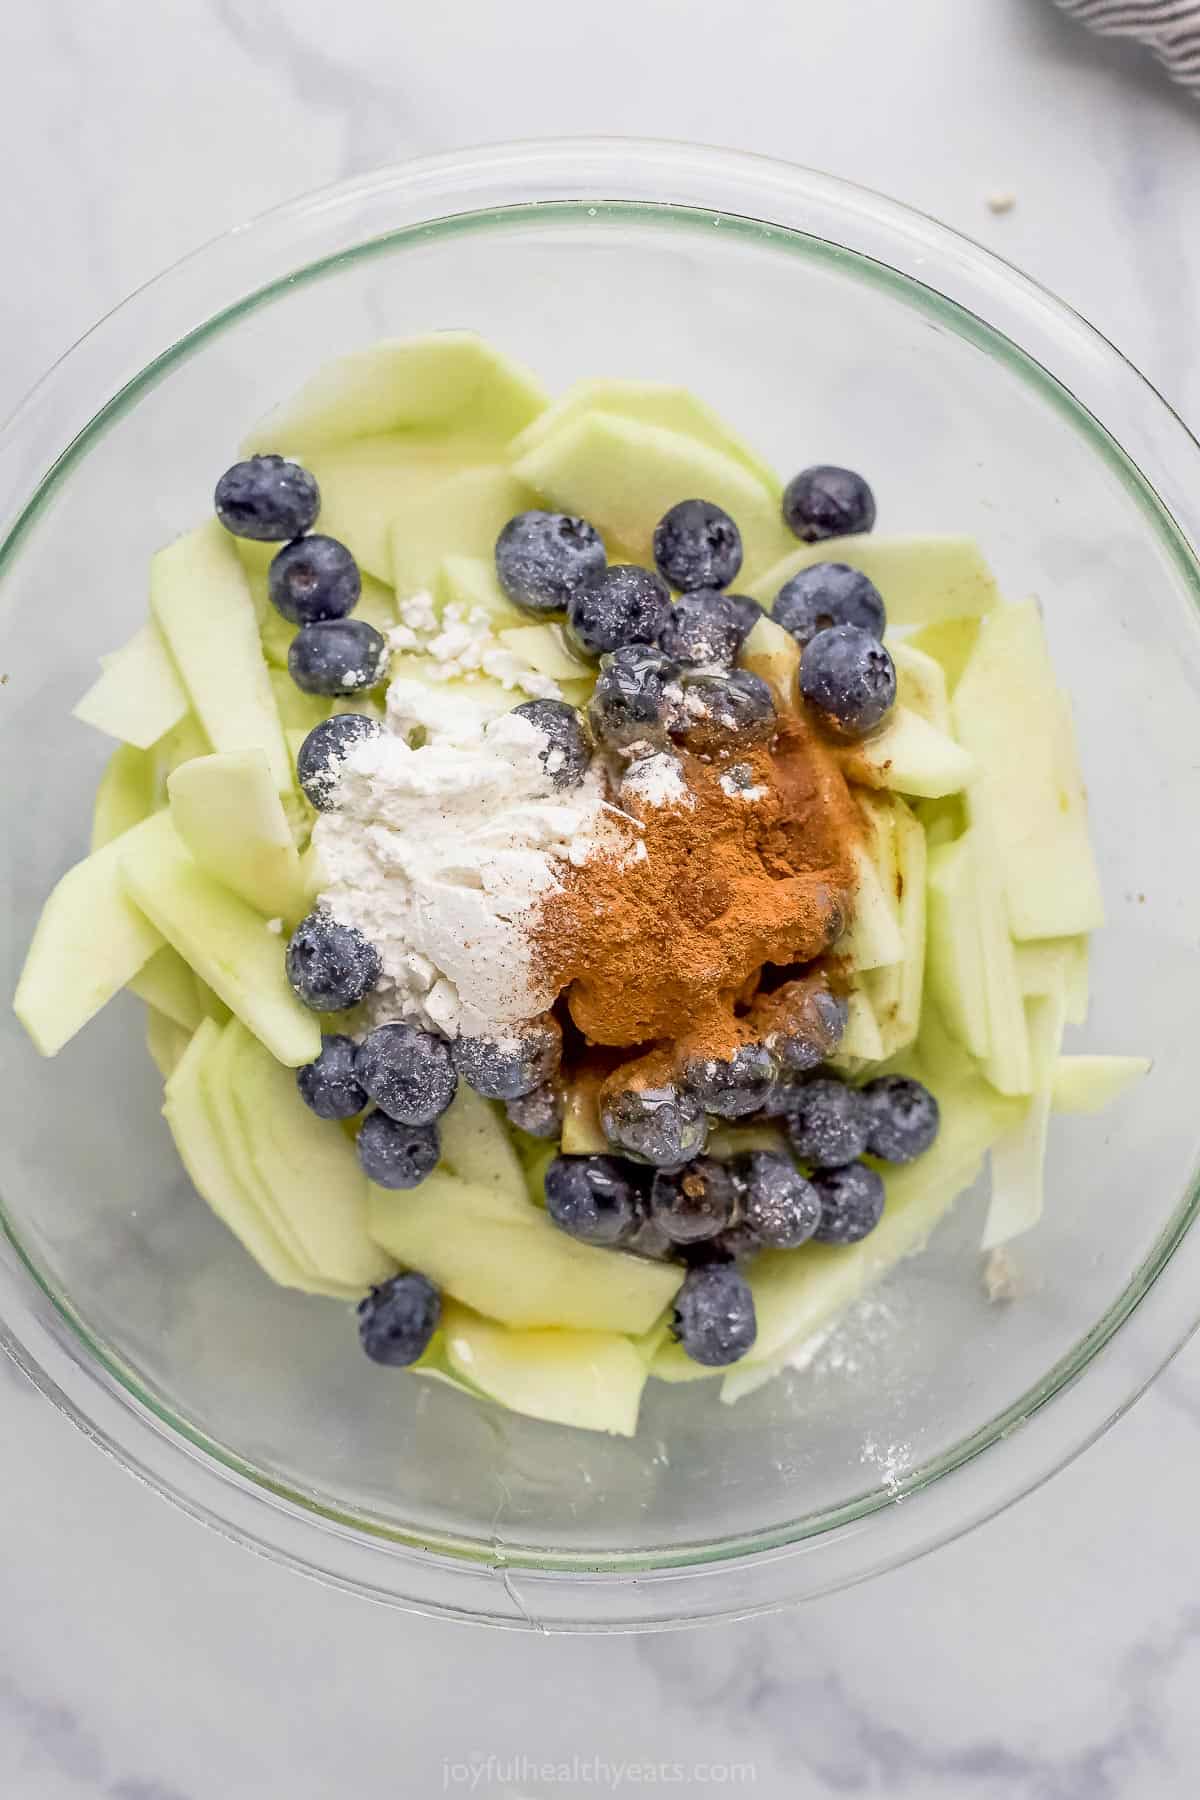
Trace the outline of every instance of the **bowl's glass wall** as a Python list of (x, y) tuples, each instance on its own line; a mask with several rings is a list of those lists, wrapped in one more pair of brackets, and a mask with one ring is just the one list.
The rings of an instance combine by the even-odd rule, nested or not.
[(159, 1114), (160, 1086), (143, 1048), (140, 1008), (121, 998), (50, 1065), (37, 1059), (7, 1009), (0, 1012), (0, 1192), (22, 1251), (126, 1378), (187, 1428), (284, 1489), (409, 1536), (472, 1541), (485, 1555), (667, 1559), (695, 1546), (802, 1531), (886, 1494), (1033, 1391), (1131, 1282), (1188, 1187), (1196, 1157), (1195, 1022), (1200, 1015), (1199, 846), (1190, 815), (1200, 739), (1200, 634), (1187, 568), (1123, 460), (1049, 382), (950, 308), (872, 266), (786, 233), (644, 209), (579, 207), (487, 218), (411, 234), (290, 284), (201, 335), (124, 402), (51, 490), (3, 570), (0, 729), (4, 988), (11, 992), (38, 908), (55, 877), (86, 848), (92, 794), (107, 746), (68, 714), (96, 663), (145, 617), (147, 561), (157, 545), (205, 516), (214, 480), (249, 424), (329, 356), (379, 338), (459, 325), (479, 330), (559, 387), (583, 375), (620, 374), (679, 381), (698, 391), (785, 471), (817, 459), (852, 464), (876, 486), (880, 532), (963, 531), (979, 537), (1009, 596), (1038, 595), (1078, 718), (1110, 916), (1095, 948), (1093, 1016), (1072, 1047), (1153, 1054), (1154, 1075), (1109, 1118), (1054, 1121), (1046, 1219), (1017, 1249), (1026, 1292), (1012, 1305), (988, 1304), (980, 1282), (981, 1197), (966, 1198), (932, 1243), (851, 1316), (810, 1372), (790, 1375), (730, 1409), (710, 1384), (650, 1389), (635, 1442), (566, 1434), (365, 1363), (346, 1309), (273, 1290), (189, 1189)]

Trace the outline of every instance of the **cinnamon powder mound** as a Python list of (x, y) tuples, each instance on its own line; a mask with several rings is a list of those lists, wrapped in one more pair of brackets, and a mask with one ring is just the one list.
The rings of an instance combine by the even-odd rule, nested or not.
[(627, 806), (646, 852), (639, 856), (600, 855), (565, 873), (562, 888), (543, 902), (534, 932), (538, 956), (580, 1031), (593, 1045), (626, 1046), (685, 1040), (698, 1048), (738, 1038), (733, 1009), (752, 1000), (764, 965), (807, 964), (829, 949), (848, 921), (854, 888), (853, 849), (862, 832), (857, 809), (833, 756), (801, 718), (784, 716), (772, 745), (747, 746), (719, 762), (679, 752), (687, 793), (684, 803), (654, 805), (634, 796)]

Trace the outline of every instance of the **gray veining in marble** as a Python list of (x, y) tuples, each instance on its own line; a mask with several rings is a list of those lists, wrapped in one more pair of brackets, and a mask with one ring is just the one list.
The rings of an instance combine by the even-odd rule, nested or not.
[[(7, 1440), (0, 1503), (0, 1794), (9, 1800), (292, 1800), (453, 1793), (451, 1764), (474, 1761), (478, 1794), (607, 1792), (594, 1775), (547, 1785), (520, 1764), (577, 1759), (676, 1761), (694, 1771), (687, 1792), (731, 1791), (694, 1773), (700, 1763), (754, 1762), (754, 1794), (800, 1800), (1186, 1800), (1200, 1776), (1200, 1583), (1195, 1546), (1200, 1504), (1200, 1350), (1192, 1349), (1110, 1435), (1043, 1491), (992, 1524), (912, 1568), (785, 1616), (678, 1636), (550, 1642), (411, 1619), (311, 1585), (199, 1529), (101, 1458), (10, 1369), (0, 1375), (0, 1417)], [(77, 334), (124, 293), (203, 239), (280, 200), (389, 158), (508, 136), (598, 130), (725, 141), (829, 168), (912, 201), (995, 247), (1069, 299), (1129, 353), (1193, 424), (1200, 423), (1200, 113), (1134, 45), (1089, 39), (1044, 0), (746, 0), (613, 0), (565, 11), (550, 0), (431, 7), (352, 0), (43, 0), (4, 8), (0, 300), (0, 411)], [(1013, 192), (1013, 211), (991, 214), (988, 194)]]

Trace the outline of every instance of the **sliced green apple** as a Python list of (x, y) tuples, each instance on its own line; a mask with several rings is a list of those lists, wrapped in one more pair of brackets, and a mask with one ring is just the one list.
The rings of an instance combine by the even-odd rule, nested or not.
[(524, 667), (560, 682), (584, 681), (595, 683), (596, 668), (580, 658), (569, 643), (562, 626), (554, 622), (540, 625), (527, 625), (517, 628), (502, 628), (497, 634), (500, 644), (514, 656)]
[(430, 496), (464, 468), (496, 461), (496, 448), (475, 437), (456, 435), (433, 437), (418, 433), (396, 433), (361, 438), (321, 449), (305, 458), (322, 491), (318, 529), (348, 545), (362, 569), (389, 586), (392, 580), (391, 529), (398, 508), (419, 509), (422, 496)]
[(121, 744), (114, 751), (107, 764), (98, 787), (94, 804), (90, 847), (92, 852), (100, 850), (147, 817), (155, 810), (158, 800), (155, 764), (152, 756), (127, 744)]
[(330, 715), (330, 702), (321, 696), (308, 695), (295, 684), (285, 670), (273, 668), (268, 673), (281, 723), (286, 736), (289, 732), (298, 730), (306, 734)]
[(193, 1034), (153, 1006), (148, 1004), (146, 1011), (146, 1042), (149, 1053), (164, 1081), (168, 1080), (185, 1053)]
[(878, 968), (862, 976), (862, 983), (870, 998), (883, 1046), (883, 1055), (888, 1058), (907, 1048), (917, 1036), (921, 1017), (926, 948), (926, 847), (924, 830), (909, 808), (900, 800), (893, 808), (896, 858), (899, 922), (904, 946), (902, 961), (891, 968)]
[(1004, 878), (1004, 892), (1012, 933), (1020, 940), (1059, 937), (1089, 931), (1103, 922), (1103, 906), (1069, 706), (1055, 684), (1040, 614), (1034, 601), (998, 608), (982, 623), (978, 642), (955, 692), (954, 715), (959, 741), (976, 756), (977, 774), (967, 794), (970, 816), (986, 816)]
[(215, 751), (261, 750), (267, 757), (275, 784), (283, 791), (291, 788), (291, 771), (261, 645), (255, 609), (247, 580), (230, 536), (215, 521), (177, 540), (154, 557), (151, 567), (151, 605), (199, 719)]
[(320, 1027), (314, 1015), (297, 999), (286, 979), (283, 938), (271, 931), (262, 915), (199, 868), (184, 846), (168, 814), (164, 812), (117, 842), (120, 873), (133, 906), (155, 927), (151, 949), (164, 937), (279, 1061), (293, 1068), (314, 1060), (320, 1051)]
[(102, 674), (73, 709), (76, 718), (138, 749), (146, 750), (183, 719), (190, 702), (155, 621), (149, 619), (123, 648), (101, 658)]
[(861, 985), (854, 985), (847, 994), (847, 1021), (837, 1053), (830, 1061), (838, 1068), (853, 1074), (869, 1064), (882, 1061), (885, 1056), (884, 1042), (869, 995)]
[(154, 840), (159, 828), (157, 815), (138, 824), (72, 868), (58, 881), (42, 909), (20, 977), (12, 1006), (40, 1053), (54, 1056), (146, 963), (163, 944), (163, 936), (127, 894), (123, 879), (124, 859)]
[(778, 499), (782, 486), (776, 473), (712, 409), (684, 388), (662, 382), (611, 378), (591, 378), (575, 383), (521, 432), (509, 448), (514, 460), (532, 451), (567, 424), (596, 413), (614, 413), (623, 418), (663, 428), (692, 439), (738, 462)]
[(801, 659), (800, 645), (792, 635), (764, 614), (755, 624), (744, 642), (738, 658), (739, 664), (769, 684), (781, 709), (796, 712), (799, 703), (798, 676)]
[(988, 613), (998, 602), (997, 586), (977, 543), (970, 538), (946, 536), (877, 537), (865, 534), (825, 540), (815, 544), (791, 548), (777, 563), (750, 583), (747, 591), (769, 609), (782, 586), (800, 571), (820, 562), (843, 562), (865, 574), (882, 593), (891, 627), (921, 625)]
[(535, 495), (506, 465), (495, 464), (457, 470), (439, 481), (403, 490), (393, 497), (390, 515), (390, 577), (399, 598), (433, 588), (447, 554), (480, 560), (492, 557), (499, 532), (512, 517), (535, 504)]
[(983, 974), (988, 1013), (988, 1052), (983, 1061), (987, 1077), (1001, 1093), (1012, 1096), (1026, 1095), (1033, 1091), (1034, 1080), (1027, 1020), (1005, 900), (1005, 882), (1002, 864), (984, 819), (977, 818), (968, 833), (974, 901), (980, 932)]
[(1100, 1112), (1148, 1074), (1152, 1066), (1148, 1058), (1129, 1056), (1079, 1055), (1060, 1055), (1055, 1064), (1051, 1079), (1051, 1105), (1054, 1112), (1092, 1114)]
[(210, 753), (213, 747), (195, 713), (189, 712), (180, 723), (163, 737), (149, 753), (153, 762), (156, 798), (156, 804), (163, 807), (166, 803), (166, 783), (173, 770), (194, 757)]
[(482, 1098), (460, 1079), (454, 1099), (439, 1123), (442, 1160), (450, 1172), (467, 1183), (493, 1189), (523, 1203), (527, 1200), (525, 1174), (498, 1104)]
[(930, 993), (951, 1032), (975, 1058), (987, 1056), (990, 1044), (987, 988), (983, 960), (983, 945), (975, 903), (975, 888), (970, 839), (963, 837), (930, 849), (928, 861), (927, 896), (928, 920), (927, 975)]
[(649, 1330), (679, 1287), (683, 1271), (622, 1252), (584, 1245), (560, 1231), (541, 1210), (522, 1199), (520, 1207), (494, 1192), (444, 1174), (433, 1187), (438, 1172), (411, 1192), (391, 1193), (372, 1187), (369, 1199), (369, 1231), (400, 1264), (423, 1272), (453, 1298), (492, 1319), (516, 1327), (545, 1327), (637, 1333)]
[(265, 754), (259, 750), (219, 753), (194, 759), (176, 770), (167, 782), (171, 814), (177, 832), (201, 869), (268, 918), (297, 916), (301, 889), (300, 863), (292, 832)]
[(605, 1154), (612, 1148), (601, 1127), (598, 1100), (599, 1083), (586, 1077), (568, 1084), (565, 1100), (564, 1115), (561, 1133), (561, 1145), (564, 1154), (574, 1155)]
[(625, 1436), (635, 1435), (641, 1394), (646, 1378), (646, 1366), (628, 1336), (609, 1331), (583, 1331), (556, 1329), (517, 1330), (500, 1325), (452, 1302), (443, 1308), (442, 1328), (446, 1354), (452, 1368), (473, 1387), (516, 1412), (555, 1423)]
[(496, 351), (474, 332), (451, 330), (400, 340), (387, 340), (333, 360), (318, 371), (295, 396), (267, 415), (246, 439), (245, 453), (282, 447), (289, 455), (378, 433), (438, 429), (465, 419), (473, 430), (505, 443), (538, 415), (549, 399), (534, 373)]
[(169, 944), (164, 943), (129, 982), (129, 988), (153, 1010), (172, 1021), (190, 1035), (207, 1015), (199, 984), (191, 969)]
[(466, 615), (478, 609), (486, 613), (494, 631), (529, 626), (529, 615), (513, 605), (500, 586), (491, 549), (486, 556), (447, 555), (441, 559), (432, 586), (433, 600), (440, 615), (449, 604), (458, 605)]
[(909, 647), (934, 659), (943, 670), (948, 698), (952, 696), (978, 640), (981, 619), (979, 615), (941, 619), (916, 629), (905, 641)]
[(836, 947), (850, 968), (860, 971), (891, 966), (903, 961), (904, 943), (900, 922), (893, 812), (891, 800), (864, 793), (857, 796), (865, 823), (864, 843), (855, 846), (856, 886), (852, 923)]
[(350, 1137), (317, 1118), (301, 1098), (293, 1073), (284, 1067), (247, 1031), (234, 1020), (225, 1030), (236, 1036), (230, 1071), (234, 1104), (248, 1154), (262, 1185), (271, 1196), (273, 1211), (283, 1218), (304, 1252), (305, 1260), (323, 1281), (360, 1292), (394, 1273), (395, 1263), (367, 1234), (367, 1184)]
[(744, 545), (744, 576), (747, 581), (781, 555), (790, 537), (781, 520), (776, 493), (736, 460), (678, 432), (601, 412), (587, 412), (569, 421), (513, 465), (518, 478), (550, 502), (590, 519), (612, 548), (617, 545), (639, 562), (653, 567), (652, 540), (655, 527), (666, 511), (683, 499), (700, 496), (722, 506), (737, 521)]
[(918, 713), (897, 702), (884, 723), (874, 734), (842, 750), (839, 760), (848, 779), (863, 786), (894, 791), (919, 798), (938, 798), (964, 790), (974, 771), (973, 757), (950, 736), (934, 727)]
[(917, 647), (909, 640), (892, 640), (889, 635), (887, 642), (896, 671), (898, 705), (919, 716), (936, 731), (948, 737), (953, 731), (945, 671), (936, 658)]
[(1050, 992), (1025, 1000), (1034, 1089), (1022, 1118), (997, 1140), (991, 1151), (992, 1193), (981, 1248), (991, 1250), (1036, 1226), (1044, 1207), (1044, 1169), (1054, 1073), (1059, 1058), (1065, 1023), (1065, 982), (1061, 969), (1058, 980)]

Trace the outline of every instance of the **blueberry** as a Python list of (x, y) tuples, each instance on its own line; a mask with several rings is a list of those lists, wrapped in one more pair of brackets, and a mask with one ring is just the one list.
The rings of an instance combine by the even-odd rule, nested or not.
[(358, 1047), (355, 1062), (355, 1075), (367, 1093), (390, 1118), (407, 1126), (427, 1125), (442, 1115), (453, 1100), (458, 1080), (447, 1043), (428, 1032), (407, 1023), (389, 1023), (374, 1029)]
[(589, 721), (598, 739), (617, 748), (642, 740), (658, 741), (664, 738), (678, 708), (674, 688), (678, 667), (656, 647), (636, 645), (622, 647), (604, 659), (589, 707)]
[(539, 1139), (552, 1140), (559, 1137), (565, 1108), (565, 1092), (561, 1080), (554, 1076), (525, 1094), (508, 1100), (505, 1104), (507, 1118), (513, 1127)]
[[(726, 595), (714, 589), (703, 589), (682, 595), (672, 608), (657, 640), (665, 653), (682, 665), (692, 667), (708, 665), (728, 666), (733, 663), (753, 624), (763, 615), (756, 603), (737, 596)], [(749, 619), (744, 607), (750, 607), (756, 617)]]
[(548, 699), (534, 699), (513, 708), (514, 713), (528, 720), (542, 732), (548, 743), (539, 756), (557, 790), (578, 787), (586, 775), (591, 762), (593, 746), (585, 721), (578, 711), (563, 701)]
[(214, 503), (219, 521), (232, 535), (258, 541), (285, 541), (300, 537), (312, 527), (320, 508), (320, 493), (314, 477), (298, 464), (275, 454), (257, 455), (233, 465), (222, 475), (215, 488)]
[(821, 1221), (814, 1235), (815, 1242), (848, 1246), (866, 1237), (880, 1221), (885, 1204), (885, 1188), (879, 1173), (862, 1162), (853, 1162), (844, 1166), (815, 1172), (811, 1180), (821, 1202)]
[(870, 531), (875, 522), (876, 510), (874, 498), (868, 484), (856, 472), (830, 465), (816, 465), (803, 470), (788, 484), (783, 496), (783, 518), (796, 537), (806, 542), (816, 542), (830, 538)]
[(940, 1119), (938, 1102), (931, 1092), (916, 1080), (898, 1075), (878, 1077), (860, 1090), (869, 1115), (867, 1150), (886, 1162), (908, 1163), (928, 1150), (937, 1136)]
[(795, 1104), (787, 1114), (786, 1125), (792, 1148), (799, 1159), (815, 1168), (830, 1168), (850, 1163), (866, 1150), (869, 1127), (869, 1111), (859, 1092), (836, 1078), (823, 1077), (812, 1080), (796, 1091)]
[(658, 1169), (654, 1175), (649, 1198), (650, 1218), (672, 1242), (684, 1244), (713, 1238), (732, 1225), (737, 1205), (737, 1188), (728, 1166), (710, 1157), (700, 1157), (678, 1170)]
[(596, 529), (585, 520), (568, 515), (534, 510), (517, 515), (504, 526), (496, 542), (495, 561), (500, 584), (510, 601), (535, 614), (565, 609), (573, 596), (582, 592), (598, 580), (607, 564), (604, 548)]
[(268, 591), (271, 602), (284, 618), (298, 625), (343, 617), (354, 609), (361, 595), (361, 576), (357, 563), (349, 550), (337, 540), (317, 533), (287, 543), (272, 560), (268, 574)]
[(673, 726), (673, 734), (699, 750), (717, 749), (732, 743), (751, 743), (765, 740), (774, 733), (777, 722), (775, 703), (769, 685), (755, 674), (743, 669), (736, 669), (726, 673), (698, 674), (685, 678), (682, 705)]
[(625, 1154), (660, 1168), (678, 1168), (702, 1153), (707, 1137), (707, 1125), (702, 1105), (693, 1095), (669, 1083), (660, 1086), (617, 1090), (602, 1097), (601, 1125), (607, 1139)]
[(840, 625), (819, 632), (804, 649), (799, 678), (801, 695), (832, 734), (846, 740), (861, 739), (881, 723), (896, 699), (896, 675), (890, 653), (872, 634), (853, 625)]
[(784, 584), (775, 598), (771, 611), (774, 620), (805, 647), (818, 632), (835, 625), (853, 624), (881, 641), (886, 627), (886, 613), (883, 600), (876, 586), (862, 573), (841, 563), (819, 563), (801, 571)]
[(335, 1012), (355, 1005), (377, 986), (382, 970), (380, 955), (357, 928), (337, 923), (329, 913), (319, 910), (309, 913), (291, 936), (286, 955), (286, 970), (290, 984), (301, 1000), (316, 1012)]
[(357, 1306), (359, 1333), (363, 1349), (373, 1361), (390, 1366), (407, 1366), (418, 1360), (428, 1345), (440, 1320), (441, 1302), (439, 1291), (423, 1274), (409, 1272), (398, 1274), (372, 1290)]
[(680, 593), (711, 588), (724, 589), (735, 579), (742, 566), (743, 554), (741, 537), (736, 524), (721, 508), (704, 499), (689, 499), (681, 502), (669, 510), (655, 528), (653, 543), (655, 561), (662, 576)]
[(844, 1034), (848, 1016), (848, 1005), (845, 999), (834, 994), (824, 981), (810, 978), (788, 984), (774, 996), (773, 1016), (779, 1027), (769, 1033), (767, 1041), (777, 1058), (784, 1076), (791, 1077), (808, 1073), (836, 1053)]
[(434, 1170), (440, 1158), (440, 1136), (437, 1124), (407, 1125), (393, 1119), (380, 1109), (368, 1114), (359, 1130), (356, 1141), (359, 1163), (370, 1181), (388, 1190), (406, 1190), (416, 1187)]
[(339, 766), (355, 744), (368, 737), (381, 735), (383, 728), (379, 722), (362, 714), (346, 713), (336, 715), (316, 725), (301, 745), (296, 762), (298, 782), (310, 803), (319, 811), (333, 810), (336, 806)]
[(590, 656), (598, 656), (628, 644), (655, 644), (671, 611), (670, 591), (659, 575), (636, 565), (612, 565), (605, 569), (595, 583), (571, 595), (567, 610), (567, 633), (577, 648)]
[(694, 1361), (710, 1367), (725, 1366), (742, 1358), (755, 1342), (757, 1331), (753, 1295), (745, 1277), (732, 1262), (714, 1262), (690, 1269), (675, 1299), (671, 1330), (686, 1354)]
[(457, 1039), (451, 1049), (454, 1067), (466, 1082), (478, 1093), (489, 1099), (512, 1100), (532, 1092), (556, 1073), (561, 1062), (562, 1030), (552, 1015), (547, 1014), (500, 1040), (464, 1036)]
[(297, 1070), (297, 1086), (304, 1101), (318, 1117), (328, 1120), (343, 1120), (356, 1116), (367, 1106), (368, 1096), (355, 1075), (354, 1062), (356, 1047), (352, 1039), (343, 1035), (323, 1035), (321, 1052), (314, 1062)]
[(382, 634), (364, 620), (332, 619), (301, 626), (288, 649), (288, 668), (293, 681), (305, 692), (316, 695), (338, 697), (360, 694), (377, 686), (387, 677), (388, 645)]
[(822, 1214), (820, 1199), (811, 1181), (805, 1178), (786, 1155), (777, 1152), (759, 1150), (743, 1153), (733, 1160), (731, 1172), (739, 1188), (744, 1226), (760, 1246), (784, 1249), (794, 1248), (809, 1240), (817, 1230)]
[(706, 1112), (725, 1119), (736, 1119), (761, 1110), (772, 1090), (778, 1073), (778, 1066), (770, 1050), (764, 1044), (750, 1043), (736, 1048), (729, 1057), (699, 1057), (690, 1059), (684, 1066), (683, 1078), (686, 1085), (699, 1099)]
[(614, 1245), (633, 1237), (641, 1221), (638, 1187), (629, 1166), (608, 1155), (558, 1156), (547, 1166), (544, 1185), (547, 1214), (559, 1228), (583, 1242), (598, 1245)]

